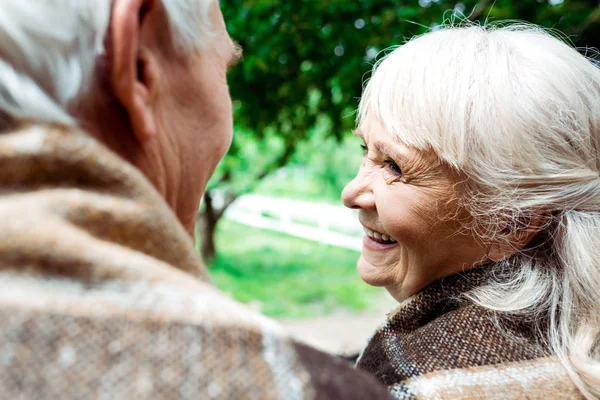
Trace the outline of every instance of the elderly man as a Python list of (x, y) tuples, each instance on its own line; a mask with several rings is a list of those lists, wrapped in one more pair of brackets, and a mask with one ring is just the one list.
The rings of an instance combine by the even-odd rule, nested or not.
[(230, 144), (232, 133), (232, 113), (226, 78), (226, 69), (238, 59), (240, 53), (228, 35), (216, 0), (47, 0), (43, 1), (1, 0), (0, 11), (0, 219), (0, 398), (117, 398), (152, 397), (209, 398), (386, 398), (386, 390), (339, 360), (292, 342), (275, 324), (227, 298), (211, 286), (191, 240), (196, 212), (207, 180)]

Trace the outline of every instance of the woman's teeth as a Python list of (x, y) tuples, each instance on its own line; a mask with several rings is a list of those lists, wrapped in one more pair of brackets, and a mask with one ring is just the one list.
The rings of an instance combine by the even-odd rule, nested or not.
[(380, 232), (373, 231), (365, 227), (363, 227), (364, 230), (367, 235), (371, 238), (378, 242), (387, 244), (396, 243), (397, 241), (392, 238), (388, 235), (379, 233)]

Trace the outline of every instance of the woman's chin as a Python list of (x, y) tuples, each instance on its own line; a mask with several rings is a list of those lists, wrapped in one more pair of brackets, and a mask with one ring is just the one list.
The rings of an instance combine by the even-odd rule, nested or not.
[(361, 254), (357, 264), (357, 270), (362, 280), (366, 283), (372, 286), (381, 287), (389, 285), (391, 283), (388, 268), (374, 265), (364, 258), (366, 257)]

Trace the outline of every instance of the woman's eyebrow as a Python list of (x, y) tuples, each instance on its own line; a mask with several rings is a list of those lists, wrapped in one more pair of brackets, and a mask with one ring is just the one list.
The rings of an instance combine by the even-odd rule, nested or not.
[(398, 159), (406, 158), (406, 154), (404, 154), (396, 149), (391, 145), (387, 143), (383, 142), (375, 142), (374, 147), (380, 152), (393, 157), (393, 158)]

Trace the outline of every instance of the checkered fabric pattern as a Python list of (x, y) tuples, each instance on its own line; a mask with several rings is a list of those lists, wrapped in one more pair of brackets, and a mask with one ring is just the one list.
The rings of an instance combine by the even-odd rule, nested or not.
[(375, 333), (357, 363), (358, 368), (374, 375), (385, 385), (396, 399), (573, 399), (583, 398), (556, 357), (551, 354), (542, 345), (531, 322), (493, 313), (461, 298), (462, 294), (488, 281), (487, 268), (483, 267), (442, 279), (401, 303), (388, 317)]
[(228, 298), (213, 287), (189, 237), (167, 205), (141, 173), (84, 132), (59, 127), (28, 125), (0, 136), (0, 399), (127, 399), (142, 398), (217, 399), (368, 399), (389, 397), (387, 390), (368, 374), (355, 370), (344, 361), (293, 342), (279, 325)]

